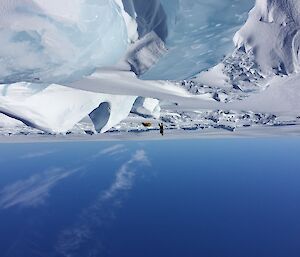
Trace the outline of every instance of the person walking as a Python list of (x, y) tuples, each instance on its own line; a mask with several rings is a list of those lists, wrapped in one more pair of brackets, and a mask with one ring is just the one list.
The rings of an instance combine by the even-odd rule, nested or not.
[(163, 123), (159, 123), (160, 133), (163, 137), (164, 134), (164, 127)]

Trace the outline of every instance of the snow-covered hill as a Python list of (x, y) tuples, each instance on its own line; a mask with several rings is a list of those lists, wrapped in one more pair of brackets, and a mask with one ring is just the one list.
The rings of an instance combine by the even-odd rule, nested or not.
[[(103, 0), (99, 1), (41, 0), (5, 0), (0, 2), (0, 113), (0, 134), (38, 134), (45, 133), (90, 134), (109, 131), (140, 131), (157, 129), (156, 124), (163, 121), (167, 129), (201, 129), (218, 128), (232, 131), (246, 127), (267, 126), (297, 125), (300, 111), (298, 81), (300, 50), (299, 22), (300, 6), (298, 0), (257, 0), (254, 7), (253, 1), (239, 0), (214, 1), (194, 0), (154, 0), (150, 1), (134, 0)], [(154, 125), (147, 129), (140, 124), (146, 119)]]

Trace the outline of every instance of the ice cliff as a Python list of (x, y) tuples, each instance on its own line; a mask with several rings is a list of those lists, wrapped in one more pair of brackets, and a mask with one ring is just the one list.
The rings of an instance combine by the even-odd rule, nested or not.
[[(0, 2), (0, 41), (1, 45), (0, 54), (0, 111), (8, 116), (21, 121), (27, 125), (51, 133), (67, 132), (84, 117), (89, 116), (98, 132), (105, 132), (128, 116), (137, 97), (133, 95), (114, 95), (88, 92), (84, 90), (76, 90), (64, 86), (94, 72), (99, 67), (116, 65), (118, 62), (127, 63), (137, 71), (147, 70), (163, 53), (164, 46), (163, 41), (167, 36), (167, 29), (166, 16), (159, 1), (149, 1), (147, 5), (142, 1), (118, 1), (108, 0), (94, 1), (66, 0), (62, 1), (30, 0), (26, 1), (14, 0)], [(134, 110), (156, 110), (152, 115), (159, 116), (157, 108), (153, 107), (152, 100), (144, 98), (140, 107), (136, 102)], [(150, 102), (150, 109), (146, 105)]]

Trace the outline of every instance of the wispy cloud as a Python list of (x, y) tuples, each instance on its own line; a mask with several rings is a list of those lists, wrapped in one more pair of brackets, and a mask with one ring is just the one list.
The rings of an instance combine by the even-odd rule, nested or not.
[(145, 151), (143, 150), (138, 150), (133, 156), (133, 157), (130, 161), (130, 165), (133, 162), (140, 162), (146, 165), (150, 166), (151, 164)]
[(132, 186), (133, 182), (133, 179), (136, 173), (136, 170), (132, 168), (132, 164), (137, 163), (148, 165), (150, 165), (150, 162), (144, 150), (137, 150), (131, 159), (121, 166), (116, 175), (116, 178), (114, 182), (109, 189), (108, 189), (102, 193), (102, 200), (107, 200), (113, 198), (121, 191), (126, 190), (130, 190)]
[(21, 156), (20, 155), (20, 159), (29, 159), (42, 157), (52, 154), (56, 153), (56, 151), (54, 150), (47, 150), (49, 151), (34, 152), (28, 153)]
[(122, 153), (124, 153), (128, 151), (126, 147), (122, 144), (118, 144), (104, 149), (94, 155), (93, 154), (93, 158), (97, 158), (105, 155), (109, 156), (113, 156), (118, 155)]
[(12, 184), (5, 187), (0, 193), (0, 209), (6, 209), (17, 206), (22, 207), (34, 207), (44, 203), (46, 199), (49, 195), (50, 190), (54, 187), (62, 180), (67, 178), (80, 170), (80, 168), (77, 169), (67, 170), (60, 168), (56, 168), (39, 174), (34, 175), (27, 179), (18, 181)]
[(121, 150), (119, 149), (124, 149), (124, 145), (120, 144), (119, 144), (103, 149), (100, 153), (104, 155), (106, 154), (108, 155), (112, 154), (116, 151)]
[[(115, 179), (108, 189), (100, 193), (96, 201), (81, 214), (78, 221), (73, 228), (67, 229), (63, 231), (59, 239), (57, 250), (61, 256), (69, 257), (74, 255), (81, 247), (85, 243), (91, 239), (94, 231), (101, 229), (102, 225), (110, 221), (114, 216), (115, 209), (121, 205), (124, 194), (131, 190), (134, 184), (134, 179), (137, 174), (138, 169), (137, 168), (142, 165), (150, 166), (150, 162), (145, 151), (143, 150), (137, 150), (132, 156), (132, 157), (119, 168), (116, 173)], [(90, 246), (90, 251), (88, 256), (99, 256), (98, 249), (100, 245), (95, 245), (94, 247)]]

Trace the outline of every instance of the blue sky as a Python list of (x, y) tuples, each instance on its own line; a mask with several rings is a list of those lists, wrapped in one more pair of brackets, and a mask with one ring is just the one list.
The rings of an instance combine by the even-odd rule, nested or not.
[(300, 208), (298, 201), (300, 193), (300, 178), (298, 160), (299, 139), (295, 138), (275, 139), (228, 139), (208, 140), (108, 142), (35, 144), (0, 144), (1, 159), (0, 182), (0, 250), (8, 256), (30, 256), (34, 251), (46, 256), (120, 256), (124, 257), (145, 256), (270, 256), (298, 256), (299, 250), (298, 237), (300, 230), (298, 223)]

